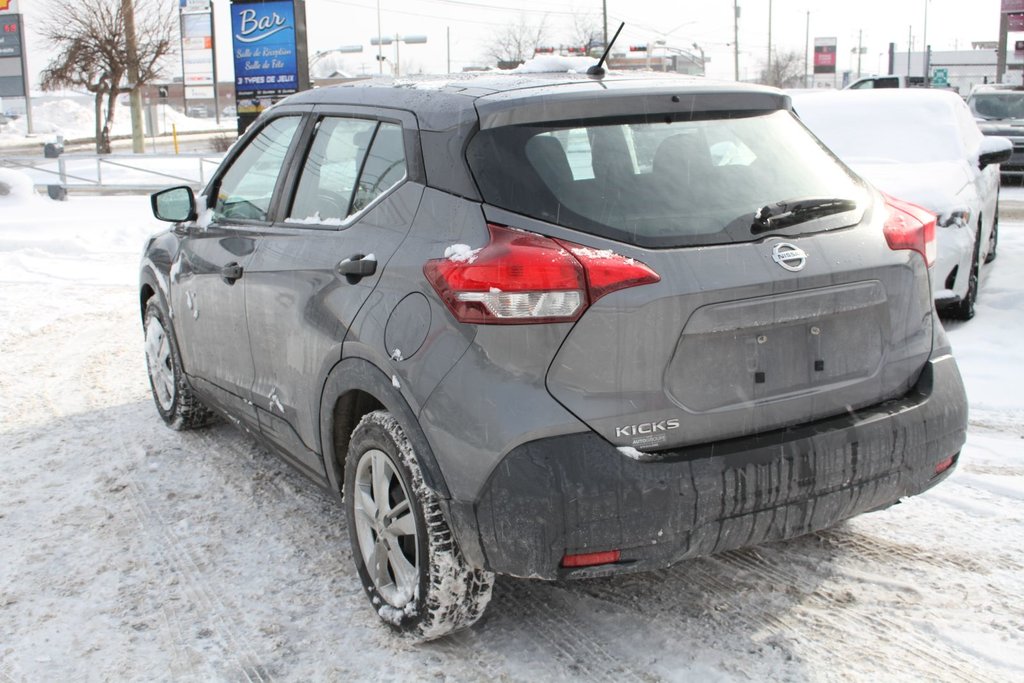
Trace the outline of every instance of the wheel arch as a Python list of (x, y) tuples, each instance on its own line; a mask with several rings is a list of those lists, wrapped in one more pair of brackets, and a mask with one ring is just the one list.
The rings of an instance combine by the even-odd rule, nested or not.
[(435, 457), (413, 411), (387, 375), (369, 361), (359, 358), (348, 358), (339, 362), (328, 374), (321, 397), (320, 426), (323, 460), (331, 488), (341, 495), (344, 483), (344, 462), (352, 431), (363, 416), (375, 410), (386, 409), (397, 418), (402, 426), (418, 460), (425, 484), (443, 498), (448, 499), (450, 495)]

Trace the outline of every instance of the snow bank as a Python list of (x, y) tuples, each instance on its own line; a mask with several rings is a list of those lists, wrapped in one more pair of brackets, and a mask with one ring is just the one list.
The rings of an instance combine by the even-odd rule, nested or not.
[(147, 197), (137, 196), (104, 197), (100, 198), (72, 196), (65, 202), (57, 202), (33, 195), (31, 181), (22, 173), (0, 168), (0, 196), (5, 186), (13, 189), (9, 194), (0, 197), (0, 283), (74, 283), (78, 285), (126, 285), (136, 283), (140, 256), (146, 238), (162, 225), (152, 216)]
[(34, 191), (34, 185), (30, 177), (24, 173), (0, 167), (0, 206), (7, 210), (14, 204), (23, 204), (36, 201), (38, 198)]
[[(51, 139), (59, 135), (68, 140), (95, 137), (95, 111), (90, 97), (79, 96), (33, 103), (33, 134)], [(173, 125), (179, 132), (217, 129), (218, 125), (215, 118), (190, 118), (168, 105), (156, 105), (156, 125), (161, 132), (169, 133)], [(23, 116), (6, 125), (0, 133), (0, 144), (23, 144), (27, 131), (27, 119)], [(118, 103), (111, 134), (115, 136), (131, 135), (131, 115), (129, 107)], [(233, 130), (236, 126), (235, 117), (222, 117), (220, 128)]]

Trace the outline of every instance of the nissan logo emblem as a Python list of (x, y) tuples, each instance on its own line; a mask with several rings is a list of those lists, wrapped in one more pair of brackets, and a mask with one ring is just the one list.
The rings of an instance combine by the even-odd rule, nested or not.
[(779, 243), (774, 246), (772, 250), (772, 259), (783, 268), (789, 271), (794, 272), (800, 271), (805, 267), (807, 260), (807, 255), (805, 251), (795, 245), (788, 243)]

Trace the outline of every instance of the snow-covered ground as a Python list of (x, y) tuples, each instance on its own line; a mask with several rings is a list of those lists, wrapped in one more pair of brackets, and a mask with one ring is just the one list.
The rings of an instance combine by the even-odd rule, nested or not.
[[(57, 98), (43, 98), (33, 106), (33, 132), (40, 140), (51, 141), (59, 134), (66, 140), (70, 140), (95, 137), (95, 114), (91, 96), (75, 96), (69, 95)], [(204, 131), (220, 129), (231, 131), (237, 128), (235, 117), (222, 117), (219, 127), (214, 117), (206, 118), (188, 117), (167, 105), (158, 104), (155, 110), (156, 133), (170, 134), (172, 126), (180, 133), (192, 131)], [(27, 121), (24, 115), (0, 128), (0, 148), (21, 145), (26, 143)], [(131, 118), (130, 107), (118, 103), (111, 135), (131, 135)]]
[(64, 204), (0, 195), (0, 575), (0, 680), (63, 680), (712, 680), (1024, 680), (1024, 441), (1024, 222), (1003, 219), (999, 259), (986, 268), (977, 318), (950, 331), (972, 401), (971, 433), (957, 472), (938, 488), (892, 509), (860, 517), (826, 533), (689, 562), (651, 574), (566, 583), (499, 579), (487, 615), (475, 628), (439, 642), (419, 646), (395, 640), (368, 607), (352, 565), (342, 509), (308, 481), (228, 425), (179, 434), (165, 428), (153, 408), (143, 366), (135, 269), (144, 236), (156, 228), (145, 197), (73, 197)]

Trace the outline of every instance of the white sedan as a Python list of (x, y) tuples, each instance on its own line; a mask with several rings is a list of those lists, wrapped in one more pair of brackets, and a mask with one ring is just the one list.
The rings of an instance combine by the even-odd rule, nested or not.
[(949, 91), (922, 89), (793, 93), (792, 98), (797, 116), (852, 170), (884, 192), (926, 208), (938, 215), (938, 256), (931, 273), (933, 294), (939, 311), (946, 317), (965, 320), (973, 317), (981, 265), (995, 259), (998, 231), (999, 162), (1009, 160), (1013, 145), (1005, 138), (983, 136), (970, 110), (959, 96)]

